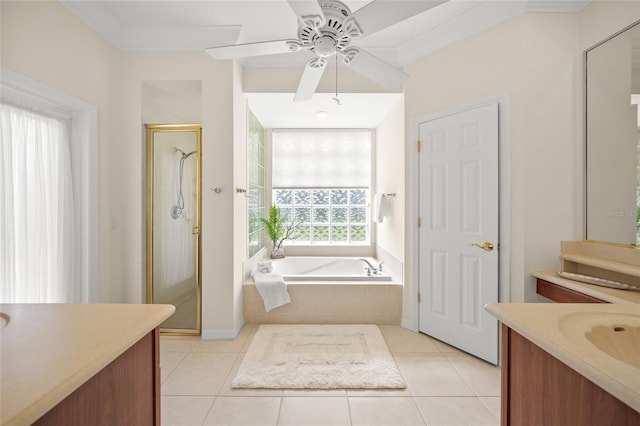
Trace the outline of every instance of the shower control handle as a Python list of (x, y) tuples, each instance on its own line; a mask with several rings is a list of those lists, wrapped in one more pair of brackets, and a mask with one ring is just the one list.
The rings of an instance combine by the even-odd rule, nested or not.
[(194, 235), (198, 235), (200, 232), (199, 227), (193, 227), (192, 230), (192, 234)]

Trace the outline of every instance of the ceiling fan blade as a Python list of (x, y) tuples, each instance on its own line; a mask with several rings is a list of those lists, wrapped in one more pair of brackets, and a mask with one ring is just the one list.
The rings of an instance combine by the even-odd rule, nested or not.
[(389, 89), (396, 89), (401, 88), (408, 76), (406, 73), (385, 62), (381, 59), (359, 48), (352, 47), (350, 50), (357, 50), (357, 53), (349, 60), (348, 65), (351, 69), (377, 83)]
[(313, 96), (326, 67), (327, 63), (325, 59), (317, 57), (309, 61), (306, 65), (294, 98), (294, 102), (310, 100)]
[(319, 3), (315, 0), (287, 0), (290, 6), (299, 19), (301, 19), (306, 16), (318, 16), (324, 18), (324, 14), (321, 9)]
[[(293, 40), (276, 40), (272, 41), (258, 42), (251, 43), (231, 45), (207, 48), (205, 51), (215, 58), (220, 60), (229, 59), (276, 54), (287, 53), (291, 51), (289, 44), (287, 44)], [(292, 41), (295, 43), (298, 41), (294, 40)]]
[(351, 15), (357, 22), (364, 36), (369, 35), (437, 6), (449, 0), (424, 0), (402, 1), (380, 0), (375, 0), (357, 10)]

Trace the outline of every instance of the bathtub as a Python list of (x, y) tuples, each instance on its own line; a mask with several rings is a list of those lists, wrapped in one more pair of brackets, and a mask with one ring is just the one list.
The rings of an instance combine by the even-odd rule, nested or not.
[(377, 268), (381, 262), (369, 257), (365, 258), (351, 257), (288, 257), (281, 259), (273, 260), (273, 271), (282, 275), (285, 281), (311, 281), (315, 282), (336, 281), (364, 281), (369, 282), (388, 281), (392, 280), (390, 274), (383, 270), (383, 271), (368, 275), (365, 268), (370, 266), (361, 259), (365, 259)]

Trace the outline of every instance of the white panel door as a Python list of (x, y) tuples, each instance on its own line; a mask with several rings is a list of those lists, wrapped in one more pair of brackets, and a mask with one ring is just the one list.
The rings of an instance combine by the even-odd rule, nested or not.
[(492, 104), (419, 124), (419, 135), (422, 147), (419, 156), (419, 213), (421, 224), (419, 228), (419, 330), (427, 334), (494, 364), (498, 363), (498, 321), (483, 308), (486, 303), (498, 301), (499, 254), (498, 249), (499, 212), (498, 139), (498, 104)]

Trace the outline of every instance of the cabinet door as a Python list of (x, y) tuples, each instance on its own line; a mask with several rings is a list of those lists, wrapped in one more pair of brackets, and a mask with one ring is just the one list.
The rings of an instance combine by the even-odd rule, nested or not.
[(159, 358), (159, 334), (157, 328), (144, 337), (67, 397), (33, 424), (38, 426), (49, 425), (81, 426), (132, 425), (141, 426), (160, 425), (160, 381)]
[(602, 425), (631, 426), (640, 424), (640, 413), (636, 411), (531, 342), (516, 332), (503, 325), (503, 344), (501, 425), (525, 426), (529, 425), (564, 426), (568, 425), (597, 426)]

